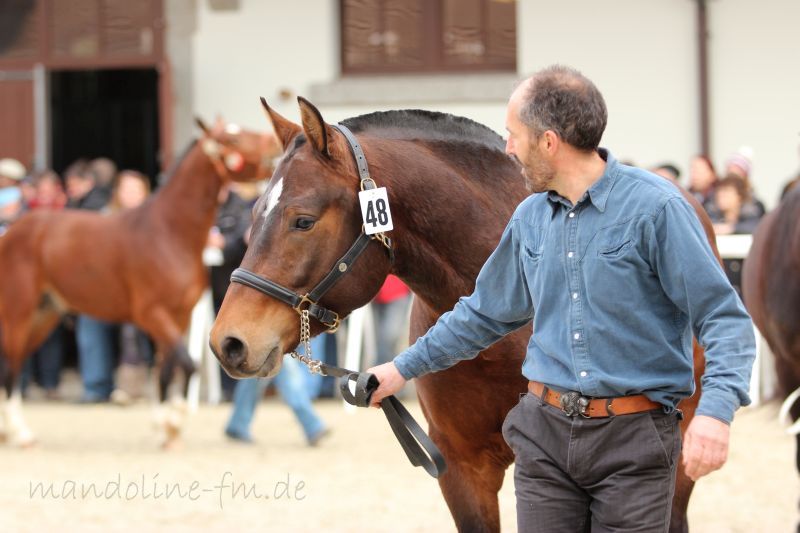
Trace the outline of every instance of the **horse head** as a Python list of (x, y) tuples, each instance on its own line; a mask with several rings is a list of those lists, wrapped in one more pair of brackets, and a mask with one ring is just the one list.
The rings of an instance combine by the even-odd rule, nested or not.
[(244, 129), (234, 123), (227, 123), (218, 117), (210, 128), (201, 118), (196, 117), (195, 121), (202, 132), (200, 143), (203, 152), (209, 157), (217, 172), (224, 181), (257, 181), (269, 178), (272, 172), (273, 160), (280, 155), (280, 147), (276, 138), (271, 133), (259, 133)]
[[(275, 170), (265, 192), (253, 208), (254, 219), (247, 252), (240, 267), (299, 296), (307, 295), (334, 269), (343, 268), (338, 261), (362, 235), (362, 220), (358, 195), (360, 180), (348, 143), (340, 131), (325, 123), (319, 111), (305, 99), (299, 98), (302, 126), (285, 119), (262, 101), (267, 116), (284, 151), (284, 155)], [(292, 352), (300, 340), (301, 313), (311, 302), (332, 311), (342, 318), (369, 301), (377, 292), (392, 267), (384, 246), (371, 240), (362, 253), (317, 303), (304, 300), (296, 307), (241, 283), (231, 283), (210, 335), (210, 345), (223, 367), (233, 377), (270, 376), (279, 371), (283, 353)], [(312, 336), (327, 327), (312, 317), (310, 324)]]

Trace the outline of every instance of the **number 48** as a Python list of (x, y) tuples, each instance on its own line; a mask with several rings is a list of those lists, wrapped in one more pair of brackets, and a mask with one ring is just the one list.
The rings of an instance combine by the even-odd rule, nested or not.
[[(383, 198), (379, 198), (374, 201), (369, 201), (367, 206), (366, 217), (366, 222), (374, 227), (375, 227), (379, 224), (382, 226), (388, 224), (388, 216), (386, 203)], [(377, 216), (375, 215), (377, 210)]]

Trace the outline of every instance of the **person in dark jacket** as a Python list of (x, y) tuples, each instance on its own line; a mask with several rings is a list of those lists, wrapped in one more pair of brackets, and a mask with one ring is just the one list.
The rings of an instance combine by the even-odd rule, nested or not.
[[(88, 315), (79, 315), (76, 325), (76, 339), (79, 357), (79, 367), (84, 389), (81, 401), (85, 403), (107, 402), (113, 389), (113, 376), (116, 340), (116, 329), (114, 324), (98, 320)], [(110, 199), (109, 190), (97, 184), (97, 178), (86, 160), (78, 160), (69, 166), (64, 173), (67, 196), (67, 208), (101, 211), (106, 207)]]

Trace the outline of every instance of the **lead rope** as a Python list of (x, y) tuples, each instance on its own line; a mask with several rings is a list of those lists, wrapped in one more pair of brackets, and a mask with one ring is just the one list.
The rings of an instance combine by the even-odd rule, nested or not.
[[(382, 399), (381, 405), (392, 430), (412, 465), (422, 467), (431, 477), (438, 478), (446, 469), (446, 462), (440, 451), (403, 405), (393, 395)], [(311, 373), (341, 378), (339, 385), (344, 401), (358, 407), (369, 407), (371, 395), (379, 386), (379, 382), (373, 374), (357, 372), (326, 364), (312, 358), (310, 342), (310, 319), (308, 310), (301, 310), (300, 315), (300, 343), (303, 347), (304, 355), (295, 350), (289, 354), (306, 365)], [(350, 381), (355, 382), (355, 394), (350, 389)]]

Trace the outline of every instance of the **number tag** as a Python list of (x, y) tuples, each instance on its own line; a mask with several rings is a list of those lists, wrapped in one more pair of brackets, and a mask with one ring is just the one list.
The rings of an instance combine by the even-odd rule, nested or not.
[(359, 196), (365, 232), (368, 235), (392, 230), (393, 226), (386, 189), (384, 186), (379, 188), (366, 190), (359, 192)]

